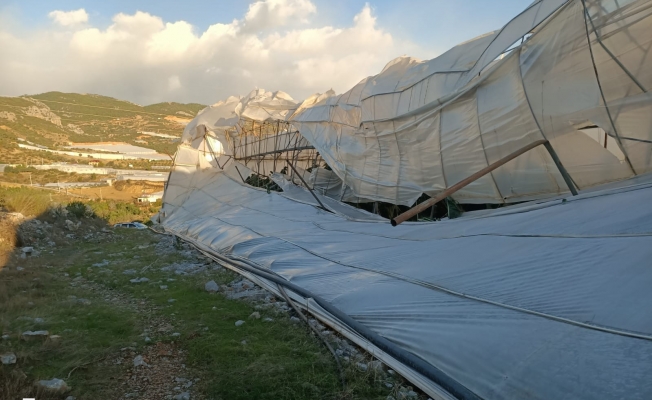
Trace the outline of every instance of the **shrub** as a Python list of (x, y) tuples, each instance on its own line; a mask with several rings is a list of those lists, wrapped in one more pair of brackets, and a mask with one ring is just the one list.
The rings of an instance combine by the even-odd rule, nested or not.
[(69, 213), (79, 218), (90, 218), (95, 216), (95, 212), (94, 212), (93, 208), (79, 201), (74, 201), (65, 206)]

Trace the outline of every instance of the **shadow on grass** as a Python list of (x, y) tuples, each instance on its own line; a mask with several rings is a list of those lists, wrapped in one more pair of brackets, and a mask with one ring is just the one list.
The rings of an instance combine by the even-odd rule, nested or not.
[[(0, 330), (2, 334), (0, 353), (4, 360), (0, 366), (0, 399), (36, 398), (41, 399), (65, 399), (72, 388), (83, 397), (110, 398), (112, 382), (121, 372), (117, 367), (96, 362), (130, 343), (138, 334), (136, 316), (121, 312), (96, 299), (89, 291), (71, 286), (65, 270), (82, 262), (83, 254), (73, 250), (73, 244), (80, 241), (97, 244), (110, 240), (111, 233), (105, 221), (93, 216), (91, 211), (73, 205), (73, 209), (60, 206), (53, 207), (37, 216), (28, 218), (19, 213), (11, 213), (0, 209)], [(63, 379), (67, 385), (59, 390), (48, 390), (39, 385), (40, 380)]]

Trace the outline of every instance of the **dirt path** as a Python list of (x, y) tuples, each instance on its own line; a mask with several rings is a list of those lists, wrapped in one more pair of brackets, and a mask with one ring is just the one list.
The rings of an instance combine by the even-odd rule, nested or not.
[(162, 341), (154, 342), (150, 337), (158, 336), (162, 337), (169, 336), (173, 338), (180, 336), (175, 330), (174, 322), (160, 315), (161, 307), (153, 305), (147, 301), (135, 298), (126, 293), (113, 289), (92, 281), (83, 280), (72, 281), (71, 286), (91, 291), (107, 303), (119, 308), (126, 309), (137, 314), (145, 326), (141, 335), (144, 342), (153, 345), (145, 346), (138, 350), (136, 346), (123, 347), (119, 354), (113, 355), (102, 361), (100, 365), (129, 365), (128, 370), (121, 383), (118, 392), (119, 398), (130, 399), (148, 400), (171, 399), (178, 400), (201, 399), (192, 386), (201, 379), (193, 376), (193, 371), (186, 367), (186, 352), (177, 345), (174, 340), (167, 342)]

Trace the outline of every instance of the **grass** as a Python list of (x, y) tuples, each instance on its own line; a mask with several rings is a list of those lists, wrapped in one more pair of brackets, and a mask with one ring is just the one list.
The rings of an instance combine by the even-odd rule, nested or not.
[[(0, 353), (13, 350), (19, 358), (16, 366), (1, 368), (0, 380), (6, 383), (0, 390), (0, 398), (10, 398), (35, 394), (31, 383), (39, 379), (63, 378), (73, 389), (70, 393), (78, 398), (114, 398), (114, 388), (118, 387), (129, 366), (93, 361), (118, 353), (120, 348), (136, 344), (137, 349), (147, 345), (137, 336), (143, 329), (143, 316), (114, 306), (92, 292), (69, 286), (70, 279), (77, 276), (103, 285), (114, 293), (120, 292), (137, 301), (152, 304), (159, 316), (171, 322), (182, 337), (173, 340), (187, 352), (188, 367), (202, 380), (196, 385), (207, 399), (385, 399), (390, 392), (374, 373), (359, 373), (352, 364), (346, 367), (347, 389), (342, 389), (334, 360), (318, 339), (302, 324), (292, 323), (286, 313), (279, 314), (271, 309), (260, 309), (261, 319), (248, 319), (255, 310), (254, 305), (240, 300), (229, 300), (221, 294), (209, 294), (202, 287), (210, 279), (224, 285), (237, 277), (233, 272), (223, 269), (192, 276), (180, 276), (160, 269), (165, 265), (184, 260), (182, 252), (162, 253), (155, 245), (162, 237), (148, 231), (117, 229), (112, 240), (92, 241), (79, 240), (53, 248), (52, 252), (26, 260), (14, 259), (0, 274), (0, 329), (13, 335), (10, 341), (0, 341)], [(20, 332), (28, 329), (46, 329), (63, 337), (59, 345), (48, 342), (23, 342), (15, 339)], [(133, 284), (128, 281), (135, 276), (121, 273), (128, 269), (140, 270), (139, 275), (151, 279), (147, 283)], [(67, 299), (71, 295), (91, 300), (91, 305), (84, 306)], [(153, 333), (151, 343), (172, 341), (170, 336)], [(105, 259), (111, 261), (107, 267), (99, 268), (89, 266)], [(22, 317), (42, 318), (46, 321), (41, 325)], [(247, 321), (241, 328), (234, 325), (237, 320)], [(263, 322), (264, 317), (274, 318), (274, 322)], [(161, 283), (167, 285), (167, 290), (160, 290)], [(19, 272), (14, 267), (19, 265), (25, 269)]]
[[(80, 160), (75, 157), (60, 156), (16, 148), (16, 142), (20, 138), (52, 148), (57, 148), (65, 145), (69, 142), (88, 142), (117, 141), (144, 146), (166, 154), (173, 154), (178, 144), (168, 139), (143, 135), (138, 132), (144, 131), (166, 133), (181, 137), (183, 127), (176, 122), (164, 119), (168, 115), (189, 118), (205, 107), (201, 104), (159, 103), (144, 107), (133, 103), (99, 95), (53, 92), (30, 96), (39, 101), (61, 118), (61, 127), (43, 119), (27, 116), (24, 111), (36, 105), (25, 97), (0, 97), (0, 112), (6, 111), (15, 114), (15, 121), (0, 118), (0, 163), (18, 164), (25, 163), (25, 159), (34, 155), (38, 158), (42, 157), (47, 161), (57, 160), (69, 161)], [(70, 124), (75, 125), (81, 132), (68, 126)], [(135, 140), (145, 140), (147, 144), (139, 143)]]
[[(63, 270), (83, 262), (79, 256), (64, 252), (57, 252), (44, 257), (22, 262), (23, 271), (5, 267), (0, 274), (0, 324), (3, 334), (10, 334), (12, 339), (0, 341), (0, 353), (11, 351), (17, 355), (17, 366), (3, 366), (0, 370), (0, 398), (6, 399), (36, 395), (47, 395), (35, 392), (32, 382), (42, 379), (63, 378), (79, 398), (110, 398), (112, 382), (123, 373), (119, 368), (109, 365), (100, 366), (93, 362), (109, 355), (137, 340), (139, 329), (139, 320), (135, 314), (115, 308), (99, 299), (91, 292), (71, 287), (61, 277)], [(63, 337), (59, 342), (47, 341), (23, 341), (18, 339), (22, 331), (43, 329)], [(69, 299), (71, 295), (90, 300), (91, 305), (83, 305)], [(36, 323), (28, 318), (44, 318), (44, 323)]]

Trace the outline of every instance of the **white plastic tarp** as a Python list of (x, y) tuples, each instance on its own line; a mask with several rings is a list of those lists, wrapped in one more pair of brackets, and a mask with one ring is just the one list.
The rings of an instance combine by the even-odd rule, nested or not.
[[(388, 222), (355, 221), (340, 214), (326, 212), (311, 205), (309, 193), (301, 203), (283, 195), (245, 186), (214, 168), (174, 170), (164, 200), (163, 224), (168, 231), (201, 244), (212, 252), (247, 259), (322, 297), (359, 322), (441, 370), (484, 399), (617, 398), (644, 399), (652, 397), (652, 314), (647, 311), (652, 307), (652, 271), (649, 260), (652, 256), (652, 182), (649, 177), (637, 185), (584, 194), (578, 197), (510, 207), (437, 223), (405, 223), (394, 229)], [(436, 385), (420, 379), (422, 388), (432, 394)]]

